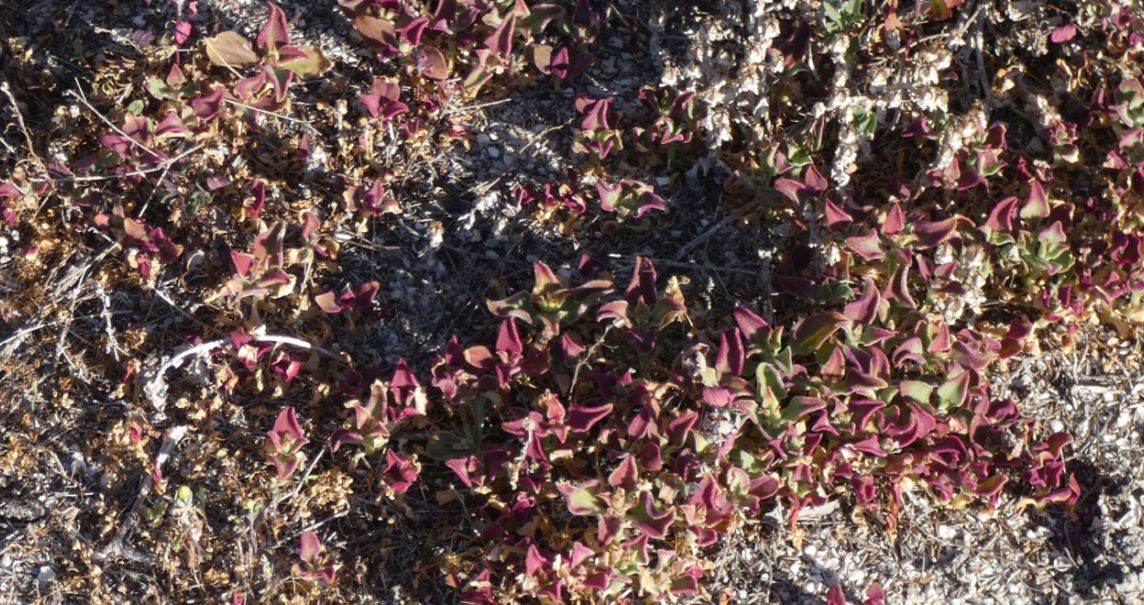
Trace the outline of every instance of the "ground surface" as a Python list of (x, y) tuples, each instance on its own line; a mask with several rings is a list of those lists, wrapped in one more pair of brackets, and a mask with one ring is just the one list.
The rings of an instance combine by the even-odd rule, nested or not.
[[(641, 256), (651, 258), (662, 275), (681, 275), (689, 303), (718, 316), (741, 304), (772, 312), (771, 275), (792, 245), (790, 222), (757, 215), (725, 198), (735, 153), (785, 115), (832, 114), (840, 105), (888, 102), (877, 138), (856, 142), (830, 124), (821, 170), (856, 198), (881, 188), (885, 163), (902, 162), (901, 115), (943, 111), (1007, 121), (1011, 148), (1048, 148), (1036, 101), (1055, 86), (1039, 76), (1056, 58), (1047, 33), (1077, 18), (1072, 3), (973, 2), (921, 31), (925, 51), (909, 62), (887, 61), (893, 53), (870, 51), (848, 68), (823, 47), (793, 92), (769, 94), (765, 51), (798, 20), (823, 23), (818, 2), (617, 2), (603, 3), (592, 69), (557, 85), (545, 81), (454, 101), (469, 136), (402, 147), (393, 127), (370, 128), (335, 103), (368, 92), (373, 76), (396, 71), (364, 44), (334, 2), (282, 2), (294, 38), (322, 49), (334, 64), (325, 76), (294, 87), (289, 120), (266, 116), (263, 130), (237, 128), (199, 139), (197, 176), (147, 178), (107, 189), (79, 180), (0, 229), (0, 602), (31, 602), (458, 602), (460, 594), (445, 578), (450, 559), (473, 547), (466, 500), (424, 490), (394, 500), (357, 487), (373, 462), (312, 453), (301, 470), (309, 480), (272, 488), (273, 471), (262, 452), (264, 436), (283, 405), (296, 405), (316, 434), (327, 435), (342, 422), (341, 364), (376, 365), (386, 377), (401, 358), (423, 375), (452, 335), (492, 335), (497, 325), (484, 306), (493, 280), (513, 291), (529, 287), (534, 260), (568, 272), (584, 253), (622, 277)], [(858, 603), (873, 582), (885, 589), (887, 603), (1144, 603), (1144, 359), (1138, 342), (1108, 326), (1086, 325), (1066, 348), (1050, 345), (992, 368), (996, 396), (1013, 396), (1027, 416), (1077, 439), (1066, 460), (1083, 490), (1075, 507), (1026, 507), (1016, 493), (1004, 494), (996, 508), (946, 506), (922, 493), (907, 493), (895, 532), (844, 495), (788, 524), (781, 508), (737, 527), (707, 553), (714, 564), (694, 602), (819, 604), (836, 584)], [(167, 2), (46, 2), (0, 5), (0, 71), (11, 94), (0, 98), (4, 146), (0, 182), (34, 171), (28, 138), (43, 163), (95, 153), (103, 115), (121, 123), (127, 101), (143, 97), (144, 75), (166, 74), (168, 53), (138, 32), (169, 33), (182, 6)], [(705, 138), (686, 166), (653, 164), (640, 172), (667, 201), (667, 211), (620, 223), (613, 214), (521, 207), (512, 186), (560, 179), (584, 164), (572, 150), (576, 96), (613, 96), (624, 115), (638, 114), (637, 92), (647, 84), (697, 90), (711, 112)], [(245, 249), (272, 217), (296, 217), (308, 209), (323, 215), (323, 236), (340, 246), (336, 258), (307, 264), (295, 295), (244, 308), (219, 295), (232, 271), (227, 249)], [(330, 356), (295, 354), (304, 363), (297, 381), (280, 381), (267, 364), (236, 381), (226, 362), (195, 361), (171, 372), (163, 407), (143, 389), (159, 365), (190, 343), (222, 338), (239, 329), (296, 337), (329, 350)], [(174, 263), (153, 262), (149, 277), (139, 271), (140, 242), (89, 225), (119, 202), (184, 246)], [(335, 173), (373, 178), (388, 171), (401, 212), (368, 218), (328, 210), (340, 204)], [(263, 5), (239, 0), (200, 0), (191, 24), (207, 34), (233, 28), (254, 38), (266, 18)], [(338, 582), (330, 588), (298, 580), (292, 571), (302, 530), (318, 532), (338, 560)], [(311, 302), (316, 294), (377, 280), (376, 311), (332, 321)], [(249, 204), (245, 183), (255, 176), (271, 182), (263, 225), (240, 209)], [(440, 486), (456, 483), (443, 466), (424, 464), (421, 477)], [(301, 137), (310, 136), (310, 161), (293, 159)], [(214, 189), (198, 176), (229, 175), (233, 182)], [(1025, 73), (1016, 91), (1003, 87), (1004, 73)], [(984, 38), (984, 62), (969, 49), (974, 35)], [(407, 448), (422, 447), (415, 432), (402, 437)], [(205, 204), (187, 206), (194, 191), (206, 193)], [(193, 40), (181, 53), (202, 52)], [(173, 211), (195, 220), (167, 219)]]

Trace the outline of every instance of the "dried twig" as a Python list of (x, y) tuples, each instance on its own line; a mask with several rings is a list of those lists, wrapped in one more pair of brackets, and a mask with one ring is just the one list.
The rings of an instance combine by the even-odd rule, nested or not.
[(46, 174), (48, 173), (47, 166), (36, 152), (32, 137), (28, 129), (18, 104), (12, 92), (8, 80), (4, 79), (0, 81), (0, 89), (8, 99), (11, 105), (18, 124), (24, 136), (28, 150), (29, 155), (41, 170)]
[(715, 224), (683, 247), (673, 256), (671, 260), (678, 261), (682, 259), (691, 251), (704, 243), (710, 239), (725, 227), (734, 221), (734, 217), (728, 215)]

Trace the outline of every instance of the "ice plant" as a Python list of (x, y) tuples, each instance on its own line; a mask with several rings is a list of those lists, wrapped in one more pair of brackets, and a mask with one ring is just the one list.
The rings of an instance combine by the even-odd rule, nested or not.
[(281, 411), (276, 420), (271, 431), (267, 432), (271, 462), (276, 468), (278, 481), (283, 482), (291, 475), (306, 458), (302, 448), (310, 442), (305, 436), (297, 419), (295, 407), (287, 407)]
[[(253, 44), (246, 38), (235, 31), (224, 32), (204, 40), (207, 55), (213, 64), (232, 70), (258, 66), (257, 73), (238, 82), (234, 88), (235, 95), (245, 103), (264, 110), (275, 110), (284, 106), (288, 100), (287, 92), (295, 77), (308, 78), (320, 75), (329, 69), (332, 64), (319, 49), (306, 45), (292, 44), (285, 15), (279, 6), (268, 2), (268, 18)], [(223, 94), (220, 87), (215, 94)]]
[(302, 563), (294, 563), (293, 570), (295, 574), (307, 579), (320, 582), (327, 585), (332, 585), (336, 579), (336, 568), (334, 562), (328, 555), (324, 555), (325, 549), (316, 533), (307, 530), (301, 533), (298, 557)]

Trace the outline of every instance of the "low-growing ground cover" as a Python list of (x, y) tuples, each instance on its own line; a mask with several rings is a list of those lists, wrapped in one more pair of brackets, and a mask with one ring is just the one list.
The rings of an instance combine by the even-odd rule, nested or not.
[(1136, 3), (894, 1), (685, 3), (493, 0), (360, 0), (275, 4), (194, 1), (0, 7), (4, 173), (0, 173), (0, 384), (9, 395), (0, 427), (0, 583), (16, 601), (445, 602), (1062, 602), (1139, 599), (1144, 586), (1140, 441), (1144, 416), (1136, 328), (1144, 319), (1144, 13)]

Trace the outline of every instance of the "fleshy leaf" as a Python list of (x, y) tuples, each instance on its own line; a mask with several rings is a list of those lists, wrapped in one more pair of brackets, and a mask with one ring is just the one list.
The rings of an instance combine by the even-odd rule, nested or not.
[(816, 351), (836, 332), (840, 329), (850, 327), (850, 320), (844, 315), (834, 311), (815, 314), (799, 322), (794, 328), (793, 333), (794, 342), (799, 346), (809, 351)]
[(309, 78), (318, 76), (324, 73), (332, 67), (332, 62), (317, 48), (310, 46), (288, 46), (281, 49), (278, 67), (288, 70), (300, 78)]
[(276, 49), (280, 46), (289, 44), (290, 40), (287, 25), (287, 21), (285, 15), (280, 7), (272, 3), (268, 3), (268, 14), (267, 21), (256, 40), (258, 47), (264, 50), (271, 49)]
[(220, 66), (238, 68), (254, 65), (260, 62), (260, 58), (255, 52), (250, 42), (239, 33), (232, 31), (227, 31), (204, 40), (208, 57), (213, 64)]
[(558, 484), (558, 489), (565, 497), (568, 509), (571, 514), (579, 516), (589, 516), (604, 512), (605, 508), (603, 501), (598, 497), (599, 485), (597, 481), (590, 481), (576, 486), (569, 484)]

